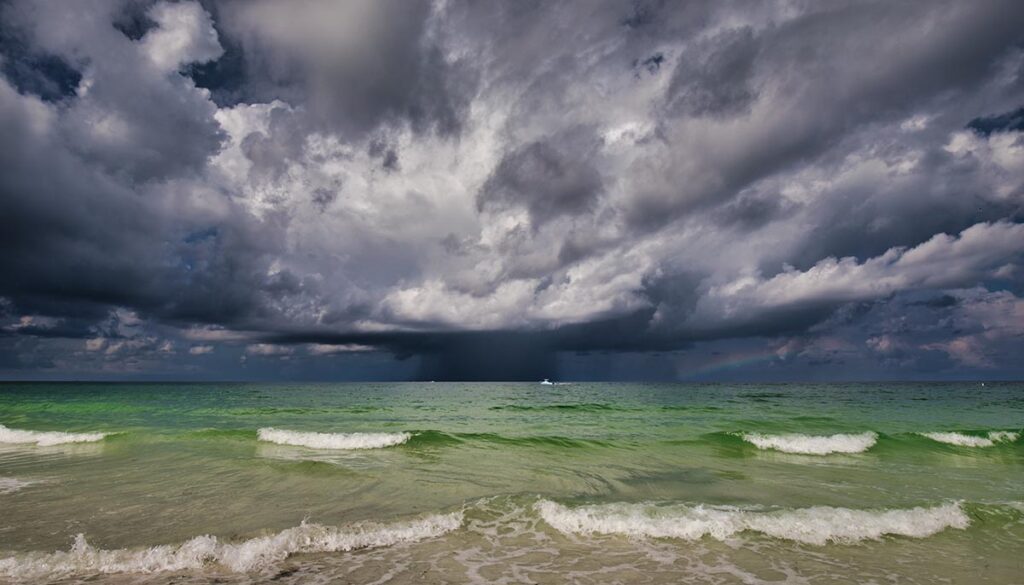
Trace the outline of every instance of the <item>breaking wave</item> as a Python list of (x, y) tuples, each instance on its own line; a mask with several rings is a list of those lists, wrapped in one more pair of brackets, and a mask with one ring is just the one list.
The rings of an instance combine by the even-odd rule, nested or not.
[(396, 433), (329, 433), (293, 431), (269, 427), (259, 429), (257, 435), (259, 440), (285, 445), (300, 446), (318, 449), (334, 449), (347, 450), (384, 448), (402, 444), (409, 440), (412, 435), (406, 432)]
[(259, 570), (299, 553), (336, 552), (383, 547), (440, 536), (462, 526), (463, 512), (427, 516), (416, 520), (392, 524), (358, 524), (343, 528), (304, 523), (271, 535), (249, 539), (238, 543), (222, 542), (213, 536), (198, 536), (178, 545), (162, 545), (146, 548), (104, 550), (89, 545), (83, 535), (78, 535), (71, 550), (49, 553), (28, 553), (0, 559), (0, 576), (13, 580), (31, 582), (70, 576), (121, 573), (149, 573), (200, 569), (215, 563), (238, 573)]
[(969, 447), (991, 447), (999, 443), (1011, 443), (1016, 441), (1020, 437), (1020, 433), (1008, 431), (992, 431), (983, 436), (973, 435), (957, 432), (939, 432), (919, 433), (923, 436), (934, 441), (958, 446)]
[(817, 507), (763, 511), (738, 508), (700, 505), (606, 504), (572, 508), (547, 500), (541, 500), (534, 505), (544, 521), (561, 532), (586, 535), (599, 534), (696, 540), (706, 536), (719, 540), (724, 540), (744, 531), (757, 532), (771, 537), (816, 545), (835, 543), (847, 544), (892, 535), (919, 538), (931, 536), (949, 528), (966, 529), (971, 521), (959, 502), (932, 507), (919, 507), (907, 509), (862, 510), (821, 506)]
[(744, 433), (740, 435), (744, 440), (754, 445), (760, 449), (781, 451), (787, 453), (815, 455), (826, 455), (836, 453), (860, 453), (866, 451), (876, 444), (878, 437), (877, 433), (870, 432), (855, 434), (814, 435), (800, 434), (792, 434), (772, 435), (757, 433)]
[(13, 429), (0, 424), (0, 443), (13, 444), (35, 444), (39, 446), (49, 446), (72, 443), (96, 442), (111, 434), (102, 432), (82, 433), (76, 433), (53, 431), (37, 431)]

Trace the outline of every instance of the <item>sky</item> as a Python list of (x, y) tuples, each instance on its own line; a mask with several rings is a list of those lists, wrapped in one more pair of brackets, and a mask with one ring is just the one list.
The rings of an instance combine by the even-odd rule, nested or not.
[(924, 1), (400, 0), (75, 0), (0, 0), (0, 378), (98, 380), (667, 380), (702, 381), (1022, 379), (1024, 375), (1024, 4), (1018, 0)]

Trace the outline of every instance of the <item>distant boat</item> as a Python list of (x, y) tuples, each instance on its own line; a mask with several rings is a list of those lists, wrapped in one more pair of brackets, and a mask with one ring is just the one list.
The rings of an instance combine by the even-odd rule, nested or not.
[(547, 377), (540, 382), (540, 384), (545, 385), (554, 385)]

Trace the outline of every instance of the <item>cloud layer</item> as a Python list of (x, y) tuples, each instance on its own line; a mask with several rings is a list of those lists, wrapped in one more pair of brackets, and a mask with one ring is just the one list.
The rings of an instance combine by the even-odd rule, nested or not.
[(529, 379), (540, 377), (707, 379), (1021, 377), (1024, 369), (1024, 238), (1024, 7), (1018, 2), (691, 2), (682, 7), (655, 0), (539, 3), (217, 0), (85, 0), (74, 2), (12, 0), (0, 4), (0, 373), (5, 377), (254, 377)]

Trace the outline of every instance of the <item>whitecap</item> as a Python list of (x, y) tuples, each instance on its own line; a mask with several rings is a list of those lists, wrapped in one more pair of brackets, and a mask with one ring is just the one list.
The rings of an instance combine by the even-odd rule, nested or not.
[(105, 550), (91, 546), (81, 534), (77, 536), (71, 550), (49, 553), (27, 553), (0, 559), (0, 577), (27, 582), (71, 576), (119, 573), (150, 573), (201, 569), (209, 565), (219, 565), (237, 573), (259, 570), (299, 553), (342, 552), (360, 549), (385, 547), (440, 536), (461, 526), (463, 519), (462, 512), (426, 516), (419, 519), (391, 524), (362, 523), (343, 528), (307, 523), (266, 536), (254, 538), (237, 543), (222, 542), (212, 535), (198, 536), (178, 545), (165, 545), (143, 548)]
[(564, 533), (617, 535), (695, 540), (706, 536), (719, 540), (724, 540), (744, 531), (758, 532), (771, 537), (816, 545), (832, 543), (851, 543), (893, 535), (920, 538), (931, 536), (948, 528), (965, 529), (971, 522), (960, 503), (950, 503), (933, 507), (918, 507), (910, 509), (861, 510), (824, 506), (766, 511), (702, 505), (605, 504), (570, 508), (552, 501), (542, 500), (535, 505), (542, 518), (551, 526)]
[(866, 451), (876, 443), (878, 436), (874, 431), (856, 434), (812, 435), (794, 434), (771, 435), (756, 433), (744, 433), (740, 436), (746, 441), (764, 450), (774, 450), (789, 453), (815, 455), (825, 455), (835, 453), (860, 453)]
[(398, 445), (404, 443), (410, 439), (412, 435), (404, 432), (398, 433), (330, 433), (294, 431), (267, 427), (259, 429), (258, 436), (259, 440), (285, 445), (300, 446), (318, 449), (339, 449), (343, 450), (384, 448)]
[(110, 434), (101, 432), (83, 433), (76, 433), (53, 431), (35, 431), (10, 428), (0, 424), (0, 443), (15, 444), (35, 444), (41, 446), (49, 446), (72, 443), (94, 442), (99, 441)]
[(969, 447), (991, 447), (998, 443), (1005, 442), (1015, 442), (1019, 437), (1019, 433), (1008, 431), (993, 431), (984, 436), (969, 435), (957, 432), (938, 432), (920, 433), (921, 435), (934, 441), (958, 446)]

